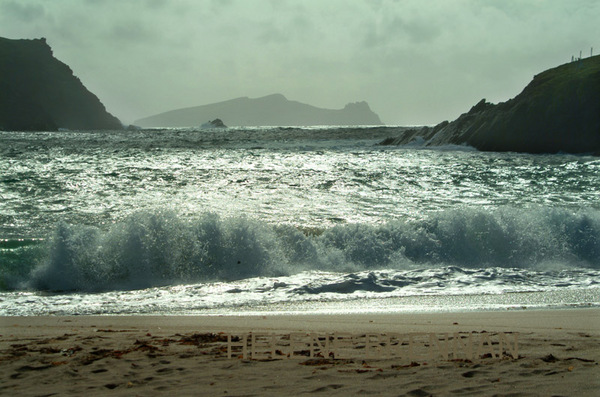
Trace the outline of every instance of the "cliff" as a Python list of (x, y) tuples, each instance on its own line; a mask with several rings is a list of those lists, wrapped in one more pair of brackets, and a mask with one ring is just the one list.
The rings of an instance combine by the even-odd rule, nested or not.
[(55, 58), (45, 39), (23, 40), (15, 40), (0, 38), (0, 130), (55, 130), (59, 128), (76, 129), (121, 129), (122, 125), (117, 118), (108, 113), (97, 97), (86, 89), (68, 66)]
[(282, 94), (275, 94), (255, 99), (244, 97), (213, 104), (175, 110), (148, 117), (135, 121), (136, 125), (147, 127), (178, 127), (199, 126), (217, 117), (221, 119), (229, 126), (299, 126), (322, 125), (381, 125), (382, 123), (378, 116), (371, 110), (366, 102), (351, 103), (339, 110), (324, 109), (294, 101), (287, 100)]
[(443, 122), (434, 127), (425, 127), (409, 130), (397, 137), (387, 139), (382, 144), (402, 145), (421, 139), (426, 146), (433, 146), (453, 144), (459, 145), (466, 144), (483, 151), (507, 151), (537, 153), (588, 153), (600, 155), (600, 56), (594, 56), (557, 67), (543, 72), (535, 76), (532, 82), (516, 97), (506, 102), (494, 105), (483, 100), (453, 122)]

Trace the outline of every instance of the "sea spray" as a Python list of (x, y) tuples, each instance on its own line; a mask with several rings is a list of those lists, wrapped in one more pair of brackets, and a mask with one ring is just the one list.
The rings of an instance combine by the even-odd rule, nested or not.
[(114, 225), (106, 233), (91, 227), (60, 224), (48, 244), (49, 256), (32, 273), (32, 278), (27, 284), (30, 288), (48, 290), (71, 290), (94, 291), (112, 289), (134, 289), (178, 283), (246, 278), (258, 275), (275, 275), (283, 272), (275, 270), (278, 256), (278, 248), (274, 230), (268, 226), (244, 217), (221, 220), (217, 215), (208, 213), (195, 220), (186, 220), (171, 213), (161, 211), (156, 213), (143, 212), (137, 213)]
[[(466, 209), (441, 211), (421, 220), (393, 221), (383, 224), (345, 224), (309, 234), (289, 225), (275, 225), (241, 216), (225, 218), (208, 212), (195, 218), (184, 217), (168, 211), (138, 212), (104, 229), (89, 226), (58, 224), (50, 238), (36, 248), (36, 256), (29, 255), (28, 260), (34, 260), (33, 269), (28, 275), (11, 273), (10, 277), (2, 276), (3, 288), (67, 291), (131, 290), (156, 286), (291, 275), (305, 271), (361, 272), (366, 270), (389, 269), (405, 270), (451, 266), (465, 269), (491, 267), (539, 270), (570, 270), (580, 268), (600, 269), (600, 210), (573, 211), (547, 208), (518, 209), (507, 207), (493, 211)], [(12, 267), (19, 257), (15, 251), (3, 250), (0, 265), (7, 266), (9, 254)]]

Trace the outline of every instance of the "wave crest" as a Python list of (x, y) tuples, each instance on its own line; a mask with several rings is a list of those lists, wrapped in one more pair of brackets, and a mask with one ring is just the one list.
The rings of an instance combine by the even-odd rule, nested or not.
[(354, 271), (374, 269), (408, 269), (447, 266), (473, 268), (496, 267), (541, 269), (571, 269), (575, 267), (600, 268), (600, 210), (573, 211), (541, 208), (527, 210), (505, 208), (491, 212), (469, 209), (441, 212), (419, 221), (396, 221), (381, 225), (354, 224), (342, 225), (314, 233), (305, 233), (292, 226), (272, 225), (245, 217), (223, 218), (209, 212), (196, 219), (187, 219), (170, 212), (139, 212), (105, 230), (89, 226), (58, 224), (27, 279), (4, 281), (14, 288), (30, 288), (44, 290), (72, 290), (91, 291), (133, 289), (172, 284), (187, 284), (204, 281), (241, 279), (259, 276), (282, 276), (309, 270), (338, 271)]

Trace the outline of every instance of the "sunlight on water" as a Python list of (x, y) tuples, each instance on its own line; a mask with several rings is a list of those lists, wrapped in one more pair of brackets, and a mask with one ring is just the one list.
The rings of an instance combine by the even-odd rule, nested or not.
[(102, 133), (58, 133), (50, 134), (30, 133), (8, 138), (6, 133), (1, 133), (4, 144), (0, 158), (0, 194), (3, 198), (0, 208), (0, 236), (13, 237), (24, 235), (36, 237), (47, 232), (58, 221), (99, 225), (114, 222), (140, 209), (171, 209), (191, 217), (207, 212), (229, 215), (244, 214), (274, 223), (284, 223), (307, 227), (324, 227), (347, 222), (384, 222), (393, 219), (419, 218), (430, 212), (461, 206), (483, 207), (547, 205), (565, 207), (600, 207), (600, 163), (595, 158), (566, 156), (537, 156), (466, 151), (414, 150), (373, 146), (378, 140), (314, 140), (320, 133), (312, 130), (313, 140), (298, 140), (283, 146), (280, 141), (261, 140), (255, 137), (248, 146), (246, 131), (227, 131), (207, 137), (201, 132), (176, 130), (173, 142), (167, 139), (171, 131), (155, 131), (132, 137), (122, 132), (108, 134), (106, 139)]
[[(136, 289), (156, 288), (156, 293), (179, 301), (177, 310), (159, 300), (151, 311), (209, 309), (221, 304), (230, 307), (320, 299), (347, 300), (351, 289), (354, 297), (393, 297), (423, 294), (450, 295), (469, 286), (468, 293), (552, 290), (569, 284), (570, 288), (595, 288), (600, 266), (600, 159), (585, 156), (482, 153), (463, 147), (432, 149), (377, 146), (378, 141), (395, 133), (392, 127), (370, 128), (262, 128), (203, 131), (188, 129), (104, 132), (0, 133), (0, 290), (6, 291), (0, 312), (9, 312), (18, 302), (53, 306), (78, 300), (73, 313), (90, 304), (100, 314), (118, 294), (133, 294)], [(263, 277), (296, 277), (306, 271), (314, 272), (303, 280), (281, 279), (276, 289), (249, 285), (234, 287), (219, 283)], [(456, 269), (438, 286), (430, 269)], [(39, 295), (34, 290), (78, 290), (83, 294)], [(173, 295), (173, 284), (192, 285), (191, 294)], [(102, 291), (103, 302), (92, 302), (84, 291)], [(499, 268), (497, 278), (484, 277), (480, 271)], [(370, 271), (391, 271), (372, 278)], [(146, 292), (139, 292), (139, 297), (150, 303)], [(408, 272), (421, 271), (410, 280)], [(241, 292), (224, 293), (222, 287)], [(141, 310), (135, 305), (126, 310)]]

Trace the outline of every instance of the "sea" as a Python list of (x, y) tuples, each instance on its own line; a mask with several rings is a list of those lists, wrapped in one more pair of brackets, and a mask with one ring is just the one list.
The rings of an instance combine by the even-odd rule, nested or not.
[(373, 127), (345, 126), (337, 127), (264, 127), (215, 129), (183, 128), (106, 131), (0, 132), (0, 315), (192, 315), (372, 313), (583, 308), (600, 307), (600, 158), (586, 155), (555, 154), (547, 155), (482, 152), (466, 146), (426, 147), (418, 143), (404, 146), (381, 146), (382, 139), (399, 135), (406, 127), (382, 126)]

